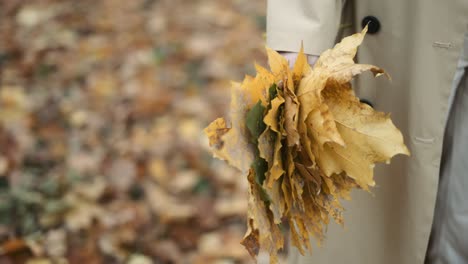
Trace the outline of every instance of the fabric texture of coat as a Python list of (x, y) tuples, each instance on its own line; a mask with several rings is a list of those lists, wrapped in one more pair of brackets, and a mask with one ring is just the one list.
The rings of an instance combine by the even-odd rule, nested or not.
[(376, 110), (390, 113), (395, 124), (403, 133), (405, 141), (411, 152), (411, 157), (399, 156), (393, 158), (391, 165), (377, 165), (375, 173), (376, 187), (372, 189), (372, 194), (359, 190), (352, 192), (352, 201), (345, 202), (345, 228), (330, 223), (325, 242), (321, 248), (315, 246), (311, 256), (302, 257), (293, 249), (288, 263), (342, 263), (415, 264), (424, 262), (434, 215), (444, 132), (449, 106), (452, 83), (468, 23), (468, 0), (431, 1), (423, 0), (347, 0), (294, 0), (288, 1), (268, 0), (267, 41), (271, 48), (281, 51), (298, 51), (303, 40), (305, 53), (316, 55), (333, 46), (336, 41), (344, 36), (361, 30), (363, 18), (372, 16), (380, 22), (380, 29), (374, 34), (368, 34), (358, 51), (357, 61), (383, 67), (392, 77), (392, 81), (382, 78), (373, 78), (371, 74), (360, 76), (355, 80), (354, 86), (359, 97), (370, 101)]

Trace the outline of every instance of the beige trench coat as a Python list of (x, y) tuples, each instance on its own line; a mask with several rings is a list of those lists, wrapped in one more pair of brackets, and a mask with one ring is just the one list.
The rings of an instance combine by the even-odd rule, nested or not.
[(392, 77), (391, 82), (383, 78), (374, 79), (370, 74), (357, 78), (355, 85), (358, 96), (370, 101), (377, 110), (391, 113), (393, 121), (403, 132), (405, 141), (412, 153), (412, 157), (398, 156), (393, 159), (391, 165), (377, 165), (376, 170), (376, 186), (371, 194), (357, 190), (352, 193), (352, 201), (345, 202), (345, 227), (330, 225), (324, 245), (320, 248), (315, 247), (311, 256), (301, 257), (296, 250), (292, 251), (289, 263), (410, 264), (424, 263), (432, 223), (437, 190), (444, 129), (446, 121), (452, 82), (463, 41), (463, 34), (468, 28), (468, 0), (429, 1), (425, 0), (349, 0), (344, 4), (342, 0), (268, 0), (267, 41), (271, 48), (282, 51), (297, 51), (303, 39), (306, 53), (315, 55), (330, 47), (345, 34), (360, 31), (363, 17), (374, 16), (380, 23), (380, 30), (374, 34), (368, 34), (358, 52), (358, 61), (383, 67)]

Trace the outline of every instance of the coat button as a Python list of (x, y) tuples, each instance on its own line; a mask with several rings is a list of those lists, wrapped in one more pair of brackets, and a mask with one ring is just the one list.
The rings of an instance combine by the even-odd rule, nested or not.
[(372, 16), (366, 16), (362, 21), (362, 28), (364, 28), (367, 24), (368, 26), (368, 33), (371, 34), (376, 34), (380, 29), (380, 23), (378, 19), (376, 17)]
[(364, 99), (360, 99), (360, 102), (368, 105), (373, 108), (373, 104), (368, 100)]

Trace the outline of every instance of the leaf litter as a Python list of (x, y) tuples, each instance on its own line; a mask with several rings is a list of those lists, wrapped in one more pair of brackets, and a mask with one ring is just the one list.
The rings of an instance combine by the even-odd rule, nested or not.
[[(249, 255), (238, 242), (243, 238), (247, 208), (247, 184), (229, 165), (211, 160), (202, 130), (212, 120), (226, 110), (225, 105), (229, 100), (227, 80), (240, 78), (255, 67), (246, 67), (244, 62), (253, 58), (262, 63), (267, 60), (262, 51), (266, 1), (228, 1), (137, 0), (61, 1), (52, 0), (22, 1), (0, 1), (0, 263), (251, 263)], [(217, 131), (219, 138), (227, 131)]]

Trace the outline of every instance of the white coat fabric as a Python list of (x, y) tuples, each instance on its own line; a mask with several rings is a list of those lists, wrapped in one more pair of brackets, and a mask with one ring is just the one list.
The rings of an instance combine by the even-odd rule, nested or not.
[(372, 195), (359, 190), (352, 193), (352, 201), (345, 203), (345, 228), (333, 224), (329, 227), (326, 240), (322, 248), (315, 248), (312, 255), (301, 257), (297, 251), (292, 250), (289, 263), (412, 264), (424, 263), (432, 227), (438, 190), (444, 134), (448, 116), (452, 91), (452, 84), (463, 43), (463, 35), (468, 29), (468, 0), (429, 1), (425, 0), (347, 0), (292, 0), (288, 1), (268, 0), (267, 20), (267, 44), (275, 50), (297, 52), (303, 40), (306, 53), (316, 55), (333, 46), (336, 41), (345, 35), (360, 31), (365, 17), (373, 16), (380, 22), (380, 29), (374, 34), (368, 34), (358, 51), (357, 60), (362, 63), (374, 64), (383, 68), (393, 77), (391, 82), (383, 78), (374, 79), (371, 75), (359, 76), (355, 82), (355, 88), (358, 96), (371, 102), (376, 110), (390, 112), (395, 125), (401, 129), (411, 153), (411, 157), (398, 156), (393, 159), (391, 165), (380, 165), (376, 167), (376, 186)]

